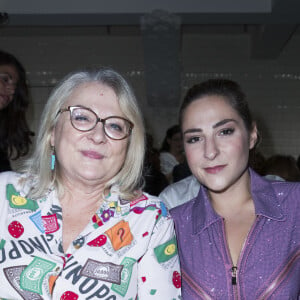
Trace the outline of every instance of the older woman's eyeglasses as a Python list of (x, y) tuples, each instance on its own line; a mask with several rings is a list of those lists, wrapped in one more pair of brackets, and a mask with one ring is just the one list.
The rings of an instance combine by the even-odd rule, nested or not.
[(84, 132), (90, 131), (95, 128), (98, 122), (102, 122), (105, 135), (111, 139), (116, 140), (120, 140), (124, 139), (130, 135), (134, 126), (132, 122), (124, 118), (117, 116), (110, 116), (106, 118), (102, 119), (98, 117), (98, 116), (94, 111), (89, 108), (81, 106), (69, 106), (68, 108), (60, 109), (58, 114), (63, 112), (70, 111), (70, 120), (73, 127), (78, 130)]

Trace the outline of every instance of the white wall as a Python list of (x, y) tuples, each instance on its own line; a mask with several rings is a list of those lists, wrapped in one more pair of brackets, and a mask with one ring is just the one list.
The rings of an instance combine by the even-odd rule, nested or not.
[[(243, 34), (222, 35), (210, 34), (190, 34), (184, 36), (182, 40), (182, 76), (183, 80), (182, 97), (187, 89), (193, 84), (211, 77), (222, 76), (238, 81), (248, 96), (249, 102), (256, 117), (263, 136), (262, 150), (268, 156), (274, 153), (283, 153), (298, 156), (300, 152), (300, 123), (299, 119), (300, 107), (300, 61), (298, 57), (300, 48), (300, 36), (295, 34), (278, 59), (274, 60), (254, 60), (250, 58), (250, 38)], [(152, 107), (146, 99), (144, 76), (143, 70), (144, 64), (142, 37), (138, 35), (131, 36), (95, 34), (82, 31), (82, 34), (68, 35), (61, 32), (56, 35), (25, 35), (0, 36), (0, 47), (14, 54), (22, 61), (28, 72), (29, 82), (31, 87), (32, 105), (29, 113), (30, 123), (33, 130), (37, 130), (40, 114), (49, 93), (53, 84), (68, 72), (87, 66), (110, 66), (123, 73), (134, 87), (142, 109), (148, 131), (154, 135), (157, 148), (162, 140), (166, 129), (177, 122), (178, 105), (172, 107), (162, 104), (160, 108)]]

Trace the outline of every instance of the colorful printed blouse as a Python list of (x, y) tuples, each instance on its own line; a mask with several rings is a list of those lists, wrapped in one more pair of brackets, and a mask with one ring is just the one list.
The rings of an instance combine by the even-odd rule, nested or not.
[(118, 189), (114, 187), (110, 194), (84, 230), (70, 246), (65, 254), (62, 249), (62, 210), (58, 199), (54, 190), (50, 191), (45, 198), (35, 201), (25, 197), (27, 187), (21, 187), (19, 183), (20, 175), (13, 172), (5, 172), (0, 175), (0, 299), (23, 299), (28, 300), (51, 299), (69, 300), (84, 299), (101, 299), (110, 300), (117, 299), (136, 300), (156, 299), (165, 300), (181, 299), (181, 290), (180, 271), (173, 222), (163, 204), (155, 197), (145, 194), (133, 201), (121, 200), (118, 195)]

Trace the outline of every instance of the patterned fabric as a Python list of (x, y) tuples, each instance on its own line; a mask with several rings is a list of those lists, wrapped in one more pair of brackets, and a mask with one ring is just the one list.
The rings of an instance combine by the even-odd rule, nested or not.
[(286, 299), (295, 300), (300, 299), (300, 183), (276, 182), (271, 182), (261, 177), (250, 169), (251, 181), (251, 192), (255, 207), (256, 219), (248, 235), (241, 252), (236, 269), (233, 268), (226, 240), (224, 220), (216, 213), (211, 205), (205, 188), (201, 185), (198, 197), (180, 206), (176, 207), (170, 211), (174, 219), (177, 235), (182, 275), (182, 297), (189, 300), (214, 299), (231, 300), (235, 299), (252, 300)]
[(13, 172), (5, 172), (0, 175), (0, 297), (4, 299), (58, 299), (62, 300), (81, 299), (125, 299), (129, 300), (140, 299), (180, 299), (181, 288), (180, 273), (176, 242), (172, 220), (163, 204), (155, 197), (145, 194), (140, 198), (130, 202), (119, 198), (117, 187), (112, 188), (111, 193), (83, 231), (70, 246), (64, 254), (62, 248), (62, 210), (55, 191), (50, 191), (45, 198), (34, 201), (25, 197), (28, 187), (21, 187), (19, 183), (20, 175)]

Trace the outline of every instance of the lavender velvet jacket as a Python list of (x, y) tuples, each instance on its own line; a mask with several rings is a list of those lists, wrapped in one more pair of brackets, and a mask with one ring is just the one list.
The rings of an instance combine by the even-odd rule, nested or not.
[(300, 299), (300, 183), (294, 183), (269, 181), (261, 177), (250, 169), (251, 183), (251, 190), (255, 205), (256, 219), (248, 235), (241, 252), (236, 270), (232, 270), (232, 264), (225, 236), (224, 221), (212, 208), (205, 188), (201, 186), (198, 196), (192, 200), (171, 210), (171, 214), (175, 221), (181, 265), (182, 279), (182, 292), (183, 300), (202, 299), (240, 299), (247, 300), (262, 299), (295, 300)]

